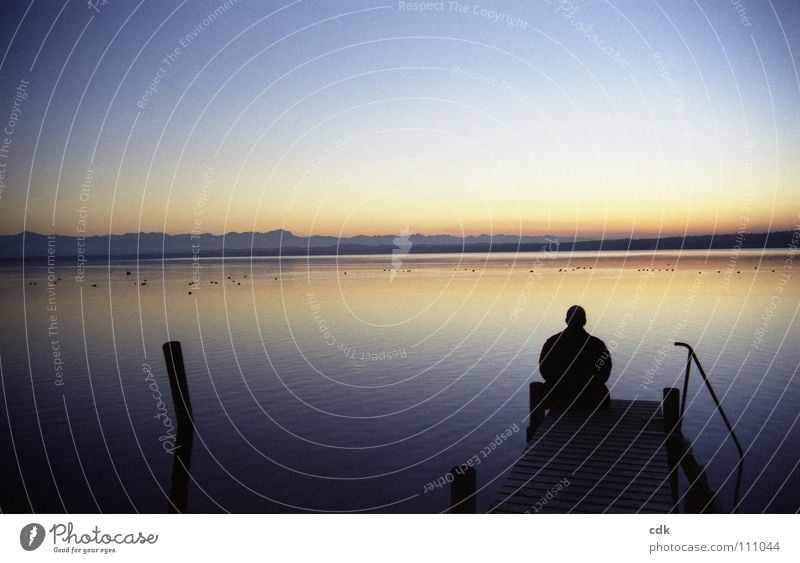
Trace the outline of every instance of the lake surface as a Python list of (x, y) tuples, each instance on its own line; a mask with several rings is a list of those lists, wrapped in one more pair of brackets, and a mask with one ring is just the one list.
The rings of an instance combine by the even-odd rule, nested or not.
[[(49, 272), (57, 284), (49, 284), (47, 265), (0, 267), (2, 392), (0, 449), (3, 453), (2, 511), (161, 512), (167, 509), (174, 455), (165, 450), (163, 408), (154, 397), (154, 388), (166, 399), (167, 416), (174, 417), (161, 345), (170, 339), (182, 342), (196, 426), (187, 509), (197, 512), (369, 511), (436, 512), (448, 509), (449, 489), (433, 485), (451, 468), (477, 455), (500, 434), (510, 435), (478, 464), (479, 507), (483, 509), (524, 447), (529, 382), (538, 378), (537, 357), (545, 338), (562, 329), (565, 310), (574, 303), (585, 306), (589, 329), (612, 349), (611, 394), (618, 398), (659, 400), (664, 386), (682, 386), (686, 355), (672, 343), (679, 340), (693, 344), (746, 450), (742, 511), (796, 512), (800, 506), (800, 387), (797, 376), (800, 365), (800, 282), (787, 251), (753, 252), (559, 253), (547, 248), (532, 253), (237, 259), (179, 260), (104, 263), (88, 267), (81, 283), (76, 282), (76, 264), (60, 263)], [(694, 439), (698, 461), (707, 464), (712, 486), (723, 489), (722, 504), (731, 503), (736, 451), (695, 370), (688, 397), (685, 433)]]

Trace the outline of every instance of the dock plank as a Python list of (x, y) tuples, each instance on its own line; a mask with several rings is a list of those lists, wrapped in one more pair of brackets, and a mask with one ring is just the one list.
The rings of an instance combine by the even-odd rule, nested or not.
[(671, 511), (673, 502), (669, 479), (669, 467), (660, 401), (645, 401), (613, 400), (608, 409), (590, 416), (580, 413), (566, 413), (554, 410), (549, 411), (507, 477), (493, 501), (491, 511), (502, 513), (632, 513), (665, 513)]

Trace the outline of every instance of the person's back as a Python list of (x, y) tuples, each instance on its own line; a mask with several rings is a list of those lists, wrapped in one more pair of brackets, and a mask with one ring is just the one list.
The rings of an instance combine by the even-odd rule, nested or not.
[(547, 403), (550, 407), (561, 408), (575, 408), (589, 410), (606, 407), (610, 398), (606, 385), (611, 369), (611, 357), (603, 341), (587, 333), (583, 327), (586, 321), (585, 312), (580, 306), (572, 306), (567, 313), (567, 329), (550, 337), (544, 344), (539, 358), (540, 371), (547, 387)]

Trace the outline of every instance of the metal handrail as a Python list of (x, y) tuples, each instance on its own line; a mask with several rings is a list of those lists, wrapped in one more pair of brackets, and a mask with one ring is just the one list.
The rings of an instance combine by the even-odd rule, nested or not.
[(692, 361), (695, 363), (715, 404), (717, 409), (720, 414), (737, 449), (739, 456), (737, 478), (735, 490), (734, 507), (734, 513), (738, 508), (744, 459), (744, 451), (726, 414), (712, 386), (708, 377), (691, 345), (683, 342), (675, 342), (674, 346), (684, 347), (688, 350), (686, 369), (683, 388), (683, 394), (680, 412), (680, 419), (683, 419), (686, 403), (689, 377)]

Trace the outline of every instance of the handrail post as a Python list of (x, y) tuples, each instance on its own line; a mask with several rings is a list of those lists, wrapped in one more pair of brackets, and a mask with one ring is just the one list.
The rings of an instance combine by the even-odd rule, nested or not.
[(744, 451), (726, 414), (722, 406), (700, 361), (691, 345), (683, 342), (675, 342), (673, 345), (686, 348), (688, 353), (686, 372), (684, 382), (684, 392), (683, 403), (681, 409), (681, 415), (683, 415), (686, 399), (690, 369), (692, 361), (695, 363), (706, 387), (727, 429), (729, 434), (735, 445), (739, 458), (737, 465), (737, 479), (734, 496), (734, 513), (738, 510), (740, 492), (744, 460)]
[(685, 412), (685, 411), (688, 394), (688, 383), (689, 383), (693, 352), (690, 346), (689, 351), (687, 355), (685, 376), (684, 377), (683, 392), (680, 409), (680, 414), (682, 418)]

